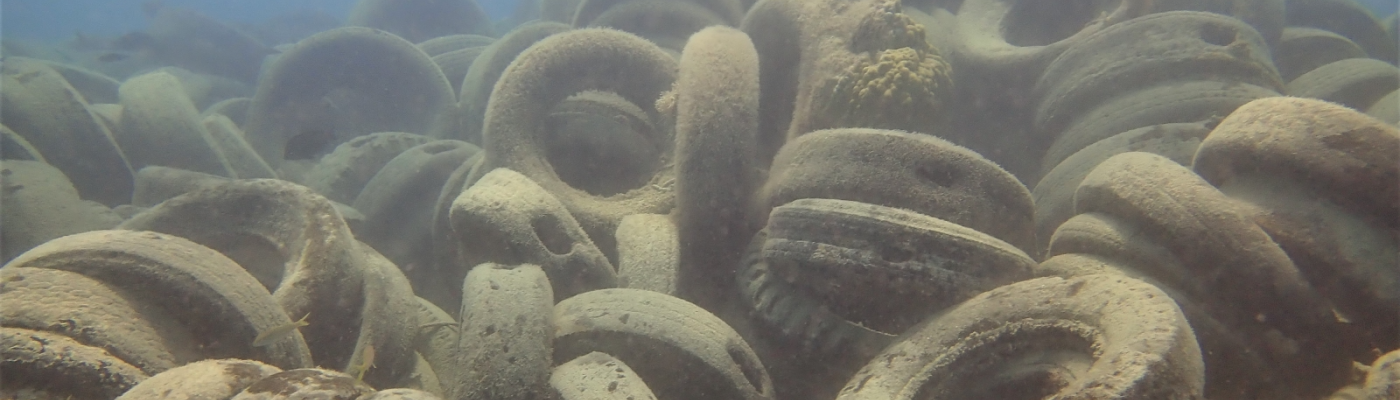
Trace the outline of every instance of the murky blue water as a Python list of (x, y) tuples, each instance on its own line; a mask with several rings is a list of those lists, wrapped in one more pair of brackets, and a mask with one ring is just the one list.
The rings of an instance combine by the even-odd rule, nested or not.
[(1394, 0), (588, 0), (0, 0), (0, 400), (211, 398), (465, 399), (470, 398), (855, 399), (1400, 399), (1400, 49)]

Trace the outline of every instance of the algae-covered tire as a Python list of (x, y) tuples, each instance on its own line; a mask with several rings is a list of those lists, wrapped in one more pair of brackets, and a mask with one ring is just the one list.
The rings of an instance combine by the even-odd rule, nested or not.
[(288, 400), (317, 398), (322, 399), (331, 399), (342, 398), (353, 399), (373, 393), (374, 389), (352, 376), (340, 372), (316, 368), (304, 368), (284, 371), (271, 375), (252, 384), (231, 398), (231, 400)]
[(108, 75), (76, 65), (45, 60), (41, 60), (43, 63), (57, 72), (75, 89), (80, 93), (89, 104), (112, 103), (118, 103), (118, 89), (121, 83)]
[(283, 371), (280, 369), (257, 361), (230, 359), (210, 359), (191, 363), (154, 375), (122, 394), (117, 400), (136, 400), (162, 398), (213, 399), (224, 399), (232, 397), (259, 380)]
[(562, 400), (598, 400), (615, 399), (656, 400), (656, 397), (638, 374), (622, 361), (604, 353), (592, 352), (555, 367), (550, 378), (550, 384)]
[(418, 47), (431, 57), (435, 57), (439, 55), (458, 50), (474, 47), (488, 46), (493, 43), (496, 39), (491, 37), (474, 34), (456, 34), (452, 35), (440, 36), (417, 43)]
[(289, 323), (290, 319), (257, 282), (254, 278), (232, 261), (213, 250), (182, 238), (160, 233), (114, 230), (89, 232), (56, 239), (30, 250), (6, 264), (6, 268), (46, 268), (78, 273), (125, 291), (144, 294), (144, 300), (161, 307), (178, 321), (183, 321), (201, 354), (211, 358), (236, 358), (255, 359), (286, 368), (304, 367), (313, 363), (305, 343), (298, 334), (266, 347), (256, 347), (251, 344), (257, 335), (273, 327)]
[(562, 301), (555, 308), (555, 330), (554, 359), (559, 360), (571, 359), (596, 351), (612, 355), (632, 367), (661, 399), (774, 399), (773, 386), (764, 366), (750, 347), (731, 327), (709, 312), (681, 299), (650, 291), (631, 289), (605, 289), (585, 293)]
[(1399, 345), (1393, 332), (1400, 328), (1400, 273), (1394, 269), (1394, 255), (1400, 253), (1392, 237), (1400, 204), (1393, 196), (1400, 192), (1396, 148), (1400, 147), (1400, 129), (1339, 105), (1311, 99), (1281, 98), (1252, 102), (1229, 117), (1206, 139), (1196, 157), (1196, 172), (1247, 208), (1253, 218), (1289, 255), (1315, 288), (1328, 297), (1335, 312), (1348, 318), (1353, 331), (1368, 331), (1381, 343), (1352, 349), (1365, 354), (1372, 346), (1383, 348)]
[(66, 174), (82, 198), (99, 202), (110, 207), (128, 203), (133, 189), (133, 172), (118, 146), (110, 130), (88, 106), (87, 100), (59, 74), (40, 61), (19, 57), (7, 57), (0, 72), (5, 90), (1, 93), (0, 110), (4, 115), (4, 124), (30, 143), (48, 161)]
[(761, 250), (767, 236), (766, 231), (760, 231), (753, 239), (736, 277), (742, 299), (756, 320), (773, 335), (796, 346), (802, 359), (823, 360), (834, 365), (865, 362), (894, 340), (895, 334), (876, 331), (835, 314), (816, 298), (775, 275), (761, 256)]
[(879, 331), (895, 333), (901, 332), (932, 314), (994, 287), (1029, 278), (1036, 263), (1022, 251), (989, 235), (939, 219), (906, 210), (850, 201), (826, 199), (803, 199), (775, 208), (770, 216), (762, 256), (772, 270), (785, 280), (820, 298), (823, 304), (846, 318)]
[(1223, 84), (1217, 81), (1188, 81), (1170, 83), (1147, 88), (1120, 96), (1088, 109), (1055, 138), (1046, 151), (1041, 163), (1041, 174), (1046, 173), (1072, 154), (1108, 137), (1135, 129), (1159, 124), (1213, 121), (1224, 117), (1240, 106), (1255, 99), (1280, 96), (1279, 92), (1263, 87), (1247, 84)]
[(319, 33), (301, 41), (270, 64), (260, 80), (249, 109), (245, 130), (249, 141), (265, 161), (274, 168), (278, 168), (289, 155), (313, 155), (356, 137), (375, 132), (397, 131), (427, 133), (439, 114), (453, 103), (452, 85), (428, 56), (410, 42), (387, 32), (363, 27), (343, 27)]
[(1394, 228), (1400, 221), (1400, 189), (1393, 177), (1400, 176), (1400, 165), (1396, 164), (1393, 149), (1400, 145), (1400, 134), (1395, 126), (1383, 123), (1346, 108), (1314, 99), (1276, 97), (1257, 100), (1243, 106), (1215, 128), (1219, 133), (1206, 138), (1193, 162), (1193, 170), (1213, 185), (1223, 186), (1251, 171), (1267, 171), (1306, 185), (1323, 197), (1361, 215), (1371, 216), (1386, 226)]
[[(510, 64), (495, 87), (487, 109), (484, 136), (485, 161), (478, 173), (483, 175), (497, 168), (510, 168), (535, 181), (565, 205), (592, 239), (607, 255), (615, 252), (613, 235), (623, 215), (639, 213), (666, 213), (673, 205), (673, 196), (670, 190), (657, 185), (642, 185), (624, 193), (603, 197), (576, 188), (560, 179), (547, 154), (549, 134), (546, 124), (549, 109), (568, 97), (585, 90), (611, 91), (634, 104), (651, 104), (672, 86), (676, 78), (676, 60), (655, 45), (637, 36), (615, 30), (590, 28), (566, 32), (543, 39), (522, 53)], [(662, 154), (670, 153), (674, 141), (653, 139), (663, 144)], [(665, 167), (652, 172), (660, 177), (671, 172)], [(649, 112), (652, 120), (660, 120), (656, 113)]]
[(1297, 26), (1310, 27), (1335, 32), (1355, 42), (1372, 57), (1394, 64), (1397, 60), (1397, 48), (1395, 32), (1388, 32), (1368, 7), (1354, 0), (1289, 0), (1287, 8), (1287, 22), (1289, 26)]
[(433, 56), (432, 60), (442, 71), (444, 75), (452, 85), (454, 94), (459, 91), (462, 83), (470, 68), (475, 59), (483, 53), (487, 46), (480, 46), (467, 48), (456, 50)]
[(214, 187), (229, 183), (232, 179), (225, 177), (175, 168), (156, 166), (148, 166), (138, 171), (136, 175), (136, 186), (130, 206), (146, 208), (154, 207), (165, 201), (183, 194), (202, 189)]
[(1034, 76), (1069, 47), (1107, 26), (1140, 16), (1148, 11), (1150, 2), (1139, 0), (1084, 2), (1058, 4), (1019, 0), (969, 0), (956, 7), (958, 33), (967, 48), (957, 54), (974, 68), (968, 70), (974, 74), (1007, 74), (1017, 71)]
[(244, 138), (246, 134), (228, 117), (221, 114), (211, 114), (204, 117), (201, 122), (209, 134), (211, 144), (220, 155), (225, 159), (225, 163), (232, 177), (238, 179), (268, 179), (277, 178), (277, 174), (256, 152)]
[(549, 280), (539, 266), (526, 264), (514, 266), (487, 263), (474, 267), (464, 280), (456, 367), (444, 373), (443, 379), (450, 399), (530, 399), (545, 398), (551, 391), (549, 384), (553, 353), (554, 299)]
[(251, 102), (251, 98), (245, 97), (237, 97), (223, 100), (213, 104), (202, 111), (202, 115), (206, 117), (217, 114), (226, 116), (241, 128), (246, 122), (248, 108)]
[(1383, 355), (1371, 364), (1363, 388), (1365, 395), (1364, 400), (1380, 400), (1400, 397), (1400, 350), (1395, 350)]
[(339, 145), (329, 154), (321, 158), (307, 175), (304, 184), (333, 201), (348, 204), (353, 202), (367, 183), (387, 164), (398, 155), (409, 149), (433, 140), (431, 137), (412, 133), (400, 132), (380, 132), (357, 137)]
[(1068, 277), (1100, 273), (1116, 273), (1150, 283), (1167, 293), (1181, 308), (1192, 327), (1200, 347), (1207, 373), (1205, 392), (1208, 398), (1285, 398), (1297, 391), (1281, 380), (1277, 371), (1254, 346), (1261, 341), (1221, 321), (1210, 307), (1208, 290), (1170, 250), (1145, 233), (1142, 227), (1114, 217), (1099, 213), (1084, 213), (1069, 219), (1056, 230), (1050, 245), (1050, 253), (1037, 270), (1039, 275)]
[(513, 60), (525, 50), (544, 38), (573, 29), (567, 24), (545, 21), (532, 21), (519, 26), (492, 43), (475, 58), (459, 85), (457, 109), (453, 110), (448, 123), (439, 129), (446, 130), (439, 137), (462, 140), (477, 144), (483, 144), (482, 132), (487, 107), (497, 82)]
[(1274, 50), (1275, 63), (1284, 82), (1291, 82), (1299, 76), (1323, 65), (1346, 59), (1367, 57), (1365, 51), (1349, 39), (1331, 31), (1306, 27), (1286, 27), (1279, 44)]
[(1316, 393), (1343, 380), (1348, 362), (1346, 352), (1297, 352), (1267, 344), (1282, 338), (1302, 348), (1339, 348), (1346, 339), (1329, 303), (1308, 281), (1288, 254), (1233, 200), (1190, 170), (1163, 157), (1147, 153), (1131, 152), (1117, 155), (1103, 162), (1084, 179), (1075, 195), (1075, 210), (1080, 213), (1101, 213), (1136, 224), (1153, 240), (1168, 248), (1194, 278), (1205, 289), (1198, 301), (1214, 317), (1256, 343), (1252, 350), (1273, 366), (1281, 381), (1304, 393)]
[(4, 191), (0, 195), (0, 200), (4, 205), (0, 210), (0, 220), (5, 221), (0, 226), (0, 262), (8, 261), (21, 253), (52, 239), (64, 236), (88, 231), (112, 228), (121, 222), (121, 218), (104, 205), (79, 198), (79, 193), (60, 170), (49, 164), (37, 161), (17, 160), (0, 160), (0, 185)]
[(676, 296), (681, 283), (678, 277), (681, 269), (681, 241), (677, 233), (678, 229), (671, 216), (655, 214), (634, 214), (623, 218), (616, 233), (619, 258), (617, 275), (619, 287), (648, 290), (669, 295)]
[(687, 274), (692, 283), (684, 283), (676, 288), (691, 292), (712, 291), (707, 294), (686, 293), (680, 296), (705, 306), (724, 296), (713, 292), (716, 288), (732, 288), (735, 266), (741, 257), (753, 224), (748, 208), (757, 185), (760, 167), (755, 155), (760, 89), (758, 56), (749, 36), (733, 28), (709, 27), (691, 37), (682, 53), (676, 86), (675, 184), (676, 206), (673, 212), (683, 274)]
[(491, 31), (491, 21), (485, 11), (473, 0), (359, 0), (353, 7), (347, 20), (347, 25), (369, 27), (389, 32), (415, 43), (438, 37), (457, 34), (472, 34), (489, 35)]
[(311, 315), (310, 325), (300, 328), (318, 365), (345, 366), (353, 356), (358, 335), (346, 334), (361, 330), (364, 295), (365, 253), (332, 203), (305, 187), (279, 180), (245, 180), (181, 195), (124, 222), (119, 228), (162, 232), (180, 236), (214, 249), (235, 260), (265, 286), (288, 315)]
[(106, 352), (102, 348), (88, 346), (60, 334), (25, 329), (4, 327), (0, 329), (0, 373), (6, 377), (6, 387), (0, 390), (0, 395), (17, 396), (16, 392), (37, 391), (58, 398), (77, 396), (93, 398), (115, 398), (149, 377), (141, 370)]
[(481, 263), (522, 264), (536, 264), (549, 275), (556, 299), (564, 299), (586, 291), (616, 286), (616, 270), (560, 201), (527, 177), (509, 169), (501, 168), (487, 174), (478, 182), (464, 190), (453, 201), (450, 215), (452, 230), (458, 248), (455, 269), (447, 272), (454, 281)]
[(1359, 110), (1366, 110), (1387, 94), (1400, 88), (1400, 68), (1383, 61), (1367, 58), (1351, 58), (1323, 65), (1301, 75), (1288, 84), (1287, 94), (1291, 96), (1315, 98), (1341, 104)]
[[(457, 167), (444, 183), (435, 203), (431, 231), (431, 248), (434, 257), (431, 264), (425, 266), (439, 276), (453, 271), (450, 276), (464, 276), (466, 265), (459, 266), (458, 262), (462, 259), (459, 252), (458, 238), (453, 231), (451, 217), (452, 204), (465, 188), (467, 179), (473, 169), (479, 166), (484, 157), (483, 151), (478, 153)], [(453, 312), (460, 306), (459, 296), (454, 295), (460, 288), (456, 287), (456, 280), (438, 280), (415, 287), (415, 293), (440, 307)]]
[(199, 343), (189, 330), (176, 323), (177, 319), (167, 310), (133, 299), (129, 292), (75, 272), (40, 268), (11, 267), (0, 270), (0, 278), (6, 279), (0, 301), (0, 319), (5, 327), (27, 329), (65, 336), (106, 352), (141, 370), (145, 374), (152, 375), (206, 357), (198, 350)]
[[(358, 373), (365, 362), (372, 362), (373, 367), (363, 374), (363, 381), (376, 387), (402, 387), (436, 379), (417, 371), (418, 365), (423, 362), (414, 349), (420, 326), (416, 301), (411, 284), (397, 266), (365, 244), (357, 242), (364, 263), (362, 276), (363, 280), (361, 305), (355, 310), (359, 318), (359, 324), (353, 332), (354, 342), (345, 345), (353, 356), (335, 365), (336, 360), (326, 361), (326, 365), (334, 365), (343, 371)], [(375, 356), (370, 360), (366, 360), (369, 345), (373, 347)]]
[(6, 126), (0, 124), (0, 159), (7, 160), (37, 161), (47, 163), (47, 162), (37, 148), (26, 139)]
[(442, 371), (437, 374), (440, 380), (449, 377), (455, 367), (460, 325), (454, 317), (446, 311), (421, 297), (416, 299), (417, 303), (416, 313), (419, 324), (415, 341), (415, 350), (434, 371)]
[(416, 267), (408, 272), (417, 280), (421, 280), (424, 269), (415, 268), (432, 262), (430, 232), (435, 204), (445, 182), (460, 165), (480, 151), (479, 147), (469, 143), (455, 140), (436, 140), (403, 151), (387, 163), (366, 183), (351, 206), (365, 215), (366, 220), (361, 231), (356, 234), (357, 239), (370, 245), (402, 268)]
[(1237, 19), (1214, 13), (1186, 11), (1173, 11), (1144, 16), (1116, 24), (1094, 34), (1067, 50), (1048, 66), (1033, 90), (1038, 102), (1034, 115), (1034, 128), (1046, 135), (1057, 135), (1077, 118), (1108, 100), (1140, 89), (1174, 81), (1202, 80), (1249, 84), (1281, 92), (1283, 84), (1274, 67), (1265, 41), (1253, 28)]
[(1400, 90), (1395, 90), (1375, 102), (1371, 107), (1366, 110), (1366, 114), (1384, 122), (1400, 125)]
[(1032, 190), (1035, 208), (1037, 251), (1044, 251), (1057, 227), (1066, 220), (1074, 216), (1073, 198), (1079, 184), (1088, 173), (1101, 162), (1116, 154), (1132, 151), (1146, 152), (1161, 155), (1183, 165), (1190, 164), (1202, 139), (1210, 133), (1213, 124), (1202, 122), (1188, 122), (1146, 126), (1130, 130), (1093, 143), (1067, 157), (1043, 175)]
[(825, 198), (855, 201), (905, 209), (942, 219), (986, 233), (1028, 252), (1033, 250), (1033, 210), (1029, 191), (1013, 176), (979, 154), (932, 136), (895, 131), (857, 128), (816, 131), (803, 135), (783, 147), (775, 158), (767, 182), (757, 195), (760, 208), (752, 212), (757, 216), (767, 215), (772, 208), (801, 198)]
[(212, 138), (201, 122), (198, 111), (182, 89), (181, 82), (174, 76), (164, 71), (129, 78), (121, 87), (120, 93), (122, 109), (120, 128), (114, 134), (116, 141), (121, 147), (133, 169), (138, 170), (149, 165), (154, 165), (178, 168), (217, 175), (232, 177), (223, 157), (212, 144)]
[(669, 129), (640, 106), (614, 93), (604, 91), (588, 90), (570, 96), (551, 108), (547, 117), (549, 137), (545, 142), (546, 157), (561, 181), (584, 192), (603, 197), (624, 193), (632, 189), (650, 184), (661, 186), (664, 182), (657, 180), (655, 171), (668, 162), (671, 137), (668, 133)]
[(1205, 373), (1196, 339), (1179, 308), (1167, 295), (1147, 283), (1120, 276), (1101, 274), (1066, 279), (1054, 277), (1019, 282), (986, 292), (926, 321), (890, 347), (848, 381), (837, 400), (871, 399), (1052, 398), (1106, 398), (1201, 399)]

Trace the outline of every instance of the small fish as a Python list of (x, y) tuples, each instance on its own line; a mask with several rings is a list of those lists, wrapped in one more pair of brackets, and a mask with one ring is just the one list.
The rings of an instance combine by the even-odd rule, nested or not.
[(353, 365), (348, 369), (355, 371), (356, 380), (362, 382), (365, 373), (374, 366), (374, 361), (375, 353), (373, 345), (367, 344), (363, 350), (361, 356), (361, 362), (357, 365)]
[(116, 52), (110, 52), (101, 55), (97, 57), (97, 61), (106, 63), (122, 61), (127, 59), (131, 56), (129, 54)]
[(299, 329), (301, 327), (308, 326), (307, 318), (309, 317), (309, 312), (299, 320), (271, 328), (259, 334), (254, 340), (252, 344), (256, 347), (264, 347), (280, 341)]

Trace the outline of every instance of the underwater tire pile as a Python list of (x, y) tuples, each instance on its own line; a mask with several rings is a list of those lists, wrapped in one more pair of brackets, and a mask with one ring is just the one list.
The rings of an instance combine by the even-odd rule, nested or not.
[[(800, 1), (550, 1), (574, 10), (550, 23), (529, 23), (495, 41), (483, 26), (400, 23), (429, 5), (447, 15), (472, 14), (473, 2), (365, 2), (357, 6), (355, 27), (325, 31), (274, 57), (255, 93), (198, 91), (200, 76), (172, 68), (118, 80), (50, 61), (7, 57), (4, 70), (4, 258), (0, 286), (6, 346), (1, 373), (39, 385), (3, 388), (6, 394), (138, 398), (164, 393), (246, 399), (328, 395), (374, 399), (495, 398), (904, 398), (992, 396), (1118, 398), (1392, 398), (1400, 391), (1395, 275), (1384, 263), (1396, 254), (1395, 154), (1395, 69), (1373, 27), (1385, 27), (1351, 0), (1291, 0), (1238, 2), (1112, 1), (1065, 10), (1088, 24), (1029, 23), (1033, 2), (968, 0), (956, 8), (949, 2), (862, 0), (840, 5)], [(1030, 132), (1050, 150), (1043, 158), (980, 150)], [(1014, 115), (1000, 125), (977, 120), (999, 104)], [(268, 347), (249, 344), (268, 331), (287, 333)], [(985, 103), (958, 100), (999, 96), (997, 89), (1026, 92)], [(1381, 122), (1334, 104), (1275, 95), (1316, 97), (1366, 112)], [(1147, 60), (1118, 57), (1154, 45)], [(49, 378), (92, 384), (54, 386)]]

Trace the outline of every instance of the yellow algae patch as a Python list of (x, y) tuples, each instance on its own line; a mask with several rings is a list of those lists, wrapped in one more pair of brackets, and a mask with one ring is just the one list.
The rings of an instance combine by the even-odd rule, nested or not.
[(952, 83), (949, 65), (932, 49), (918, 50), (908, 47), (882, 51), (850, 68), (846, 73), (832, 80), (827, 108), (838, 126), (883, 128), (925, 132), (936, 122)]

